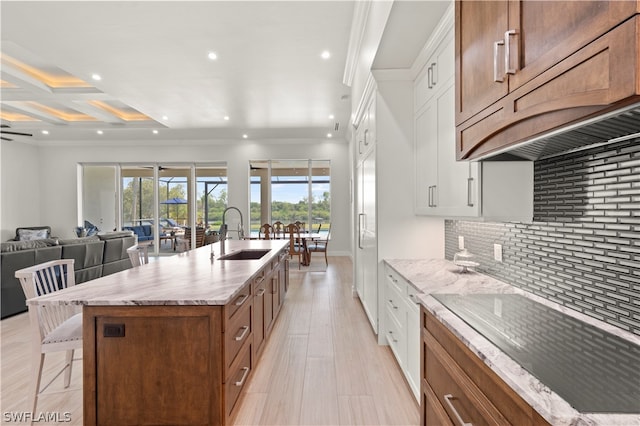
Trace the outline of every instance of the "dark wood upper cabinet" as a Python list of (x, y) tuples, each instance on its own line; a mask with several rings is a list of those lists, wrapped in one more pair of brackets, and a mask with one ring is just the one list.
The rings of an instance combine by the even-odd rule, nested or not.
[[(456, 27), (456, 99), (457, 159), (471, 159), (613, 107), (615, 103), (638, 95), (638, 26), (636, 21), (640, 6), (636, 1), (457, 1), (455, 5)], [(625, 24), (629, 27), (623, 31), (619, 28)]]

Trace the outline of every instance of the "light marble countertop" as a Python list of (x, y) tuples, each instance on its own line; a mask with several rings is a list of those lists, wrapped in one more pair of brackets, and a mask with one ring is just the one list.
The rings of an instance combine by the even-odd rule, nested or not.
[[(226, 255), (241, 249), (271, 249), (266, 255), (257, 260), (220, 260), (220, 243), (216, 243), (169, 257), (163, 257), (144, 265), (109, 275), (47, 295), (29, 299), (27, 304), (116, 305), (224, 305), (234, 297), (242, 287), (275, 258), (289, 244), (288, 240), (226, 240)], [(211, 260), (211, 249), (215, 252), (215, 260)]]
[(444, 259), (433, 259), (397, 260), (393, 259), (384, 261), (413, 286), (422, 293), (417, 295), (420, 303), (450, 330), (489, 367), (495, 372), (544, 418), (553, 425), (605, 425), (609, 426), (640, 425), (640, 414), (616, 414), (580, 413), (517, 363), (429, 294), (486, 294), (507, 293), (520, 294), (575, 318), (640, 345), (640, 337), (510, 285), (488, 276), (475, 272), (460, 273), (461, 268)]

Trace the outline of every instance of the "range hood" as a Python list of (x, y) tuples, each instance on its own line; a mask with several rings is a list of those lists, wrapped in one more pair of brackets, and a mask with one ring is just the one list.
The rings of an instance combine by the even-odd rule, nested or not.
[(497, 161), (504, 160), (538, 160), (552, 157), (633, 138), (640, 138), (640, 103), (639, 103), (565, 127), (527, 141), (483, 156), (479, 160)]

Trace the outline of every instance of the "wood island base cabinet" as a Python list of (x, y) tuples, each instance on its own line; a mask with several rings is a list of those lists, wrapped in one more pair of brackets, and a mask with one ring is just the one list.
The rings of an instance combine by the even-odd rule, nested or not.
[(227, 305), (153, 306), (84, 306), (83, 311), (83, 413), (85, 425), (223, 425), (230, 423), (240, 398), (284, 300), (286, 277), (286, 253), (283, 252), (243, 286)]
[(421, 425), (457, 425), (462, 424), (485, 425), (507, 424), (536, 426), (550, 424), (541, 416), (474, 354), (452, 333), (422, 306), (421, 311), (421, 377), (421, 392), (422, 396), (421, 413)]

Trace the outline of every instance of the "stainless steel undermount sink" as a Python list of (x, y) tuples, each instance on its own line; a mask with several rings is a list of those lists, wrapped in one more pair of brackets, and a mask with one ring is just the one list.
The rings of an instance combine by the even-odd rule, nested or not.
[(242, 249), (225, 255), (218, 258), (221, 260), (255, 260), (260, 259), (272, 250), (268, 249)]

